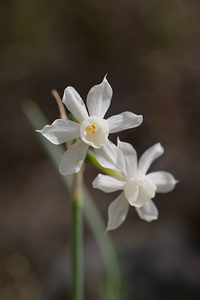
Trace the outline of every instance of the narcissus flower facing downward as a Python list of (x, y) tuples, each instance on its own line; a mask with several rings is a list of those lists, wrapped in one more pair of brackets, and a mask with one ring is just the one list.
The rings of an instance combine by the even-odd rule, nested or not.
[(129, 205), (134, 206), (140, 218), (149, 222), (158, 219), (158, 211), (155, 205), (151, 199), (155, 197), (156, 192), (164, 193), (173, 190), (177, 181), (174, 178), (172, 174), (164, 171), (153, 172), (146, 174), (152, 162), (161, 155), (163, 154), (164, 150), (159, 142), (147, 150), (141, 157), (137, 164), (137, 155), (135, 149), (129, 143), (121, 142), (118, 138), (118, 148), (123, 154), (125, 165), (125, 171), (121, 170), (122, 181), (118, 179), (105, 175), (99, 174), (93, 182), (93, 187), (108, 193), (113, 191), (122, 190), (122, 192), (110, 205), (108, 209), (108, 223), (107, 230), (115, 229), (121, 225), (127, 216)]
[(108, 139), (109, 134), (127, 129), (136, 127), (141, 124), (143, 119), (141, 115), (137, 115), (130, 112), (126, 112), (104, 119), (105, 114), (109, 108), (112, 96), (112, 88), (105, 77), (101, 83), (92, 87), (88, 94), (86, 99), (88, 111), (83, 101), (80, 96), (74, 88), (69, 86), (65, 89), (62, 102), (66, 105), (67, 109), (71, 112), (80, 123), (77, 123), (70, 120), (56, 119), (51, 125), (47, 125), (41, 130), (38, 131), (50, 141), (55, 144), (60, 144), (74, 139), (78, 139), (64, 154), (61, 160), (60, 169), (61, 174), (66, 175), (78, 172), (83, 164), (89, 146), (93, 147), (97, 161), (104, 167), (119, 170), (118, 165), (123, 163), (123, 156), (117, 147), (112, 143)]

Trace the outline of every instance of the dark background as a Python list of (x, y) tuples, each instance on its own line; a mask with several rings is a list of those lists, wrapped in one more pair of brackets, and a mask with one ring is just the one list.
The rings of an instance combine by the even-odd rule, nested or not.
[[(0, 120), (1, 142), (0, 253), (0, 300), (55, 300), (69, 299), (69, 236), (70, 226), (69, 197), (59, 177), (42, 149), (22, 112), (22, 104), (28, 99), (35, 101), (43, 111), (51, 124), (58, 116), (58, 109), (50, 91), (55, 87), (61, 95), (68, 84), (74, 86), (84, 99), (92, 86), (101, 82), (106, 72), (114, 93), (111, 107), (108, 112), (108, 116), (128, 110), (144, 116), (144, 123), (138, 128), (120, 133), (120, 139), (134, 144), (139, 154), (157, 142), (161, 142), (165, 149), (165, 154), (153, 164), (152, 170), (165, 170), (171, 172), (179, 181), (175, 190), (168, 194), (157, 194), (155, 201), (160, 213), (159, 220), (150, 224), (140, 220), (136, 214), (134, 208), (130, 209), (126, 222), (111, 234), (119, 253), (124, 282), (124, 299), (132, 300), (179, 299), (200, 299), (200, 270), (199, 215), (200, 141), (199, 137), (200, 129), (200, 2), (196, 0), (112, 0), (108, 1), (82, 0), (64, 1), (40, 0), (0, 0)], [(85, 225), (85, 249), (86, 299), (97, 299), (97, 291), (103, 276), (100, 254), (89, 228)], [(86, 166), (85, 180), (106, 223), (107, 219), (107, 207), (114, 198), (114, 194), (104, 194), (91, 188), (91, 182), (98, 172), (90, 166)], [(116, 143), (116, 135), (111, 136), (112, 141)]]

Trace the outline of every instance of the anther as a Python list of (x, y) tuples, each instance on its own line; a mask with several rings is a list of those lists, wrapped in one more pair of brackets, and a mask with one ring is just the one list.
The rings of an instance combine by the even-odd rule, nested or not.
[(95, 133), (96, 129), (96, 127), (93, 123), (92, 125), (88, 125), (86, 128), (86, 130), (90, 132)]

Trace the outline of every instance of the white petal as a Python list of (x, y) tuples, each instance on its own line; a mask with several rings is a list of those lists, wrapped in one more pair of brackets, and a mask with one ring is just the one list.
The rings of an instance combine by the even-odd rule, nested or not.
[(97, 188), (107, 193), (114, 192), (114, 191), (123, 190), (124, 187), (126, 183), (125, 181), (122, 181), (110, 176), (106, 175), (99, 174), (94, 180), (92, 184), (94, 188)]
[(139, 161), (138, 168), (138, 172), (141, 174), (145, 175), (153, 161), (163, 154), (164, 150), (160, 143), (158, 143), (156, 144), (145, 151), (142, 155)]
[(158, 171), (156, 172), (152, 172), (148, 174), (147, 173), (147, 177), (151, 179), (153, 183), (157, 186), (157, 192), (164, 193), (169, 192), (173, 190), (177, 182), (171, 173), (163, 171)]
[(88, 145), (84, 143), (80, 138), (76, 143), (72, 144), (72, 145), (64, 154), (61, 160), (60, 165), (60, 173), (63, 175), (67, 175), (75, 173), (77, 173), (80, 169), (83, 163), (87, 153)]
[(47, 125), (41, 130), (37, 130), (37, 132), (39, 132), (46, 138), (51, 142), (56, 145), (64, 143), (64, 142), (72, 140), (80, 136), (80, 126), (79, 124), (69, 120), (57, 119), (51, 125)]
[(128, 177), (134, 176), (137, 172), (137, 154), (135, 150), (131, 144), (125, 142), (121, 142), (119, 138), (118, 137), (118, 141), (117, 145), (120, 150), (123, 153), (125, 161), (126, 172)]
[(102, 80), (101, 84), (93, 86), (90, 90), (87, 96), (87, 100), (86, 101), (88, 109), (90, 116), (97, 116), (101, 118), (103, 118), (108, 109), (109, 108), (112, 96), (112, 89), (106, 78), (104, 77), (103, 82)]
[(111, 169), (125, 173), (125, 163), (124, 158), (121, 151), (117, 148), (117, 146), (112, 143), (112, 142), (108, 140), (100, 149), (94, 149), (94, 152), (97, 160), (103, 167)]
[(88, 117), (88, 114), (85, 105), (83, 101), (78, 93), (73, 87), (70, 86), (65, 89), (62, 101), (66, 106), (69, 111), (76, 117), (78, 121), (82, 122), (84, 119)]
[(149, 200), (149, 201), (145, 203), (142, 207), (138, 208), (136, 208), (136, 210), (140, 218), (148, 222), (150, 222), (158, 219), (159, 213), (155, 205), (152, 200)]
[(125, 197), (123, 192), (109, 205), (108, 212), (108, 221), (107, 230), (111, 230), (115, 229), (121, 225), (124, 221), (126, 218), (128, 212), (129, 206), (129, 204)]
[(141, 115), (137, 115), (131, 112), (130, 112), (127, 111), (122, 113), (111, 117), (107, 119), (108, 123), (109, 123), (110, 133), (113, 133), (121, 131), (139, 126), (142, 122), (143, 121), (143, 117)]

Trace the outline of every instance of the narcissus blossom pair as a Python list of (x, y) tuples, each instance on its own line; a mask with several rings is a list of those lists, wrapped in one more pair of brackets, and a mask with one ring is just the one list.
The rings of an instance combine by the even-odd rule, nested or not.
[(61, 174), (66, 175), (77, 173), (80, 169), (85, 159), (87, 152), (89, 146), (93, 147), (96, 159), (102, 166), (119, 172), (120, 179), (105, 175), (99, 174), (93, 182), (93, 187), (108, 193), (113, 192), (118, 190), (122, 190), (121, 194), (110, 204), (108, 211), (108, 230), (114, 229), (120, 226), (126, 218), (129, 209), (129, 205), (134, 206), (140, 218), (147, 221), (152, 221), (158, 219), (158, 211), (152, 200), (155, 196), (156, 192), (161, 193), (169, 192), (174, 188), (176, 181), (170, 173), (162, 171), (147, 173), (151, 163), (163, 153), (164, 149), (159, 143), (150, 148), (143, 154), (138, 163), (136, 151), (130, 143), (121, 142), (118, 138), (118, 144), (116, 147), (108, 138), (109, 134), (136, 127), (140, 125), (143, 119), (141, 115), (137, 115), (131, 112), (126, 112), (104, 119), (104, 117), (110, 105), (112, 96), (112, 88), (105, 77), (101, 83), (92, 87), (87, 96), (86, 102), (87, 108), (80, 96), (74, 88), (70, 86), (65, 89), (62, 102), (80, 123), (69, 120), (59, 119), (55, 120), (51, 125), (46, 125), (42, 130), (38, 130), (42, 135), (54, 144), (61, 144), (76, 139), (76, 140), (64, 154), (61, 160), (60, 167)]
[(137, 115), (131, 112), (126, 112), (104, 119), (104, 117), (110, 105), (113, 91), (105, 76), (101, 84), (93, 86), (89, 92), (86, 100), (88, 111), (83, 101), (78, 93), (74, 88), (70, 86), (65, 89), (63, 99), (62, 101), (70, 112), (71, 112), (80, 123), (77, 123), (70, 120), (58, 119), (54, 121), (51, 125), (47, 125), (41, 130), (37, 130), (53, 144), (61, 144), (74, 139), (78, 139), (64, 154), (61, 160), (60, 167), (61, 174), (66, 175), (77, 173), (80, 169), (85, 159), (87, 152), (89, 146), (93, 147), (97, 161), (104, 167), (112, 169), (118, 170), (117, 166), (119, 162), (123, 160), (121, 153), (115, 145), (111, 142), (108, 139), (109, 134), (136, 127), (142, 123), (143, 119), (141, 115)]
[(130, 143), (122, 142), (118, 139), (118, 148), (123, 155), (124, 163), (118, 165), (121, 170), (121, 180), (115, 178), (107, 175), (99, 174), (93, 182), (93, 187), (108, 193), (120, 190), (122, 190), (121, 194), (111, 203), (108, 209), (108, 223), (107, 230), (115, 229), (122, 224), (126, 217), (129, 209), (129, 205), (134, 206), (140, 218), (146, 221), (152, 221), (158, 219), (158, 211), (155, 205), (151, 199), (154, 198), (156, 193), (165, 193), (171, 191), (175, 187), (176, 181), (172, 174), (162, 171), (153, 172), (146, 174), (150, 166), (154, 160), (163, 154), (164, 150), (160, 143), (156, 144), (143, 153), (137, 164), (137, 153)]

